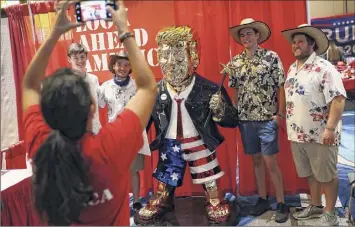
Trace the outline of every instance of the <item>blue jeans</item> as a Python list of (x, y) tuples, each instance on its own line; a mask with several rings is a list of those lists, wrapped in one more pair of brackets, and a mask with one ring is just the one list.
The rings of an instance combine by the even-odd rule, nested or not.
[(279, 150), (278, 145), (278, 127), (277, 123), (273, 120), (269, 120), (265, 121), (241, 121), (239, 127), (243, 144), (245, 154), (253, 155), (260, 152), (264, 155), (272, 155), (277, 154)]

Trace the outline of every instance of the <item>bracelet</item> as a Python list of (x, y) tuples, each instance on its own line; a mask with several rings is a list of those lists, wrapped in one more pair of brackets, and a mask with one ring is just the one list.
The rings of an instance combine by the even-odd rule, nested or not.
[(126, 32), (122, 34), (119, 36), (120, 43), (121, 42), (122, 44), (124, 40), (130, 37), (134, 37), (134, 34), (130, 33), (131, 32)]
[(335, 132), (335, 128), (326, 127), (326, 129), (330, 131)]

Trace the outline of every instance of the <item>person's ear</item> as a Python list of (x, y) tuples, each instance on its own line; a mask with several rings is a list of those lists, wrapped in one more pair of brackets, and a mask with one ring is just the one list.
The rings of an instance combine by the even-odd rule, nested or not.
[(260, 37), (260, 33), (258, 31), (255, 35), (258, 41), (259, 41)]

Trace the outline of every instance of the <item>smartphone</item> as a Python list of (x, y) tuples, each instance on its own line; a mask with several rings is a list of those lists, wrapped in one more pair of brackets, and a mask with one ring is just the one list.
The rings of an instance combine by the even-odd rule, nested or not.
[(95, 20), (104, 19), (109, 19), (111, 18), (111, 14), (106, 10), (106, 6), (110, 6), (116, 10), (117, 9), (117, 5), (115, 4), (115, 0), (100, 0), (96, 1), (88, 0), (82, 0), (75, 3), (75, 8), (76, 18), (77, 22), (82, 22)]

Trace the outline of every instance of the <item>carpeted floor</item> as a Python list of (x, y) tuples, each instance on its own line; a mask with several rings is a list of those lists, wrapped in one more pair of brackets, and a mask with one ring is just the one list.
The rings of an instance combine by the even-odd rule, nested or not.
[[(350, 225), (347, 220), (350, 190), (349, 184), (348, 173), (355, 172), (355, 154), (354, 150), (355, 128), (355, 111), (351, 110), (344, 112), (343, 116), (342, 141), (342, 145), (340, 146), (338, 160), (339, 182), (339, 193), (336, 205), (337, 212), (339, 216), (340, 225), (346, 226)], [(239, 225), (244, 226), (296, 226), (313, 225), (315, 220), (302, 221), (298, 221), (292, 218), (292, 213), (308, 206), (309, 202), (309, 196), (306, 194), (297, 194), (299, 195), (287, 196), (285, 198), (285, 202), (291, 207), (289, 220), (285, 223), (279, 224), (274, 221), (274, 211), (271, 210), (256, 218), (251, 216), (245, 216), (241, 218)], [(191, 225), (189, 226), (208, 225), (204, 216), (203, 202), (203, 198), (199, 197), (188, 197), (184, 198), (178, 198), (176, 202), (176, 215), (181, 225)], [(257, 196), (250, 196), (248, 197), (239, 197), (238, 199), (243, 205), (244, 213), (257, 201)], [(269, 200), (273, 209), (276, 207), (276, 200), (272, 196)], [(355, 198), (352, 203), (353, 208), (351, 212), (353, 217), (355, 217)], [(232, 200), (236, 197), (231, 194), (227, 194), (226, 199)], [(142, 202), (145, 204), (148, 198), (142, 198)], [(134, 225), (133, 218), (131, 218), (131, 225)], [(325, 200), (323, 196), (323, 205), (325, 205)], [(132, 200), (130, 205), (132, 207)], [(196, 208), (201, 207), (201, 209)]]

